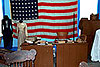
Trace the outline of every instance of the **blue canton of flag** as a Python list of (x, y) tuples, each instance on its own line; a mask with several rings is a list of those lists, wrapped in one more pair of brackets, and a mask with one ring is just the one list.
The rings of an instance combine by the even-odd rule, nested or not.
[(11, 16), (13, 20), (31, 20), (39, 18), (38, 17), (38, 5), (36, 4), (38, 4), (37, 0), (10, 0), (11, 8)]

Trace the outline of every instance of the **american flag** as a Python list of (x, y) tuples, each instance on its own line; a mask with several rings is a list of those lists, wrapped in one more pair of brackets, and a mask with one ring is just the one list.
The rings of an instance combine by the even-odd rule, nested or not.
[[(56, 32), (68, 32), (68, 37), (71, 38), (73, 37), (73, 16), (75, 13), (75, 34), (74, 34), (77, 38), (77, 11), (78, 1), (76, 0), (38, 0), (38, 10), (37, 8), (38, 12), (38, 19), (30, 20), (22, 20), (27, 23), (28, 29), (28, 33), (29, 37), (38, 36), (44, 38), (51, 39), (55, 39), (57, 35)], [(17, 37), (16, 32), (16, 24), (18, 21), (16, 20), (12, 21), (15, 23), (14, 26), (14, 37)], [(27, 2), (29, 1), (34, 2), (34, 0), (26, 0)], [(30, 13), (33, 14), (35, 13)]]

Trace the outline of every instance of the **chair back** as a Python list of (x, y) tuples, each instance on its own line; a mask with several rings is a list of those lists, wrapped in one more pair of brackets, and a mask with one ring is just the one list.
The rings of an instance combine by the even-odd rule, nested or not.
[(35, 59), (36, 51), (35, 49), (31, 49), (30, 51), (26, 50), (22, 50), (10, 53), (4, 54), (4, 58), (5, 58), (7, 64), (11, 66), (13, 63), (13, 67), (33, 67), (33, 64), (32, 64)]
[(89, 67), (87, 63), (83, 61), (79, 64), (79, 67)]

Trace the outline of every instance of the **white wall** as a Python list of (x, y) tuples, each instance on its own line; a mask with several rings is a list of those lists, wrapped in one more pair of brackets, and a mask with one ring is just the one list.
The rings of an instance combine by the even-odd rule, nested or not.
[(0, 38), (2, 36), (1, 31), (1, 21), (3, 18), (3, 13), (2, 4), (2, 0), (0, 2)]
[(89, 19), (90, 19), (90, 14), (95, 13), (93, 14), (97, 14), (97, 4), (98, 0), (80, 0), (80, 18), (85, 17)]

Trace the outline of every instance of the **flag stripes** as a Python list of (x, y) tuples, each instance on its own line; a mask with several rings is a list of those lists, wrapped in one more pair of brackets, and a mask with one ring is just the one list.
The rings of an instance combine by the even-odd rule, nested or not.
[[(59, 0), (61, 1), (57, 0), (53, 0), (55, 1), (49, 0), (38, 0), (38, 18), (40, 19), (32, 20), (24, 20), (25, 23), (27, 23), (28, 29), (28, 33), (29, 37), (36, 36), (38, 36), (44, 38), (51, 39), (55, 39), (57, 35), (56, 32), (68, 32), (68, 34), (69, 36), (67, 37), (72, 38), (73, 36), (73, 16), (75, 13), (75, 35), (77, 38), (77, 0)], [(16, 30), (16, 23), (19, 21), (15, 20), (12, 22), (14, 22), (14, 26), (13, 24), (14, 30), (13, 30), (14, 32), (14, 37), (17, 37)]]
[(71, 2), (59, 3), (53, 3), (49, 2), (51, 3), (43, 2), (38, 3), (38, 6), (51, 6), (55, 7), (56, 6), (61, 6), (59, 7), (64, 6), (68, 6), (77, 5), (77, 1), (73, 1), (75, 2)]

